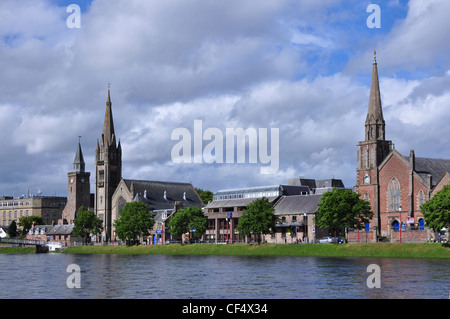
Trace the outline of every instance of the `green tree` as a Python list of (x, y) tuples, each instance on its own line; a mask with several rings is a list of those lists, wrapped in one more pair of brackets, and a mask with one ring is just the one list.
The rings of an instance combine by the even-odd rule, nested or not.
[(421, 205), (421, 211), (427, 226), (435, 231), (439, 231), (446, 226), (447, 230), (450, 226), (450, 185), (446, 185), (429, 200)]
[(267, 198), (263, 197), (258, 199), (247, 205), (242, 215), (239, 219), (238, 225), (235, 229), (245, 236), (249, 236), (253, 235), (257, 236), (258, 244), (262, 243), (261, 242), (261, 236), (269, 233), (274, 230), (276, 223), (278, 219), (274, 212), (273, 202), (272, 204)]
[(20, 227), (22, 227), (22, 235), (26, 235), (28, 232), (32, 227), (33, 223), (36, 225), (43, 225), (44, 223), (42, 216), (23, 216), (22, 218), (21, 216), (17, 225)]
[(192, 232), (194, 229), (194, 237), (199, 238), (206, 232), (207, 226), (207, 218), (200, 207), (186, 207), (188, 208), (181, 209), (170, 217), (168, 224), (169, 229), (171, 234), (176, 237), (181, 237), (185, 233)]
[(114, 222), (115, 232), (120, 239), (127, 242), (128, 245), (133, 243), (138, 237), (149, 236), (149, 230), (153, 228), (154, 223), (153, 214), (147, 207), (144, 203), (140, 202), (130, 202), (126, 203), (122, 210), (120, 210), (120, 217)]
[(83, 238), (85, 243), (87, 244), (89, 240), (91, 234), (100, 234), (103, 230), (103, 221), (96, 216), (94, 212), (90, 211), (83, 206), (78, 209), (76, 216), (77, 216), (74, 222), (74, 226), (73, 231), (74, 235), (79, 236)]
[(320, 228), (329, 229), (335, 233), (344, 228), (350, 228), (363, 229), (366, 223), (374, 216), (370, 209), (370, 203), (360, 198), (360, 194), (347, 189), (335, 189), (333, 191), (324, 193), (321, 197), (314, 219), (315, 225)]
[(208, 190), (204, 190), (199, 188), (195, 188), (196, 191), (200, 197), (203, 203), (206, 204), (211, 201), (213, 200), (213, 192), (212, 192)]
[(10, 238), (13, 238), (17, 236), (18, 235), (17, 230), (17, 225), (15, 220), (13, 220), (10, 224), (7, 230), (7, 232)]

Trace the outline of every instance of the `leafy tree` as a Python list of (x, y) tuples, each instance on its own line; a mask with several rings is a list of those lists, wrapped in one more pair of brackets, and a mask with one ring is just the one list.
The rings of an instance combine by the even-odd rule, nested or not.
[(94, 212), (90, 211), (83, 206), (78, 209), (76, 216), (77, 216), (74, 222), (74, 226), (73, 231), (74, 235), (84, 238), (85, 243), (87, 244), (91, 234), (97, 234), (103, 232), (103, 221), (96, 216)]
[(206, 232), (207, 226), (207, 218), (200, 207), (186, 207), (188, 208), (181, 209), (173, 215), (171, 217), (168, 223), (168, 226), (172, 235), (176, 237), (181, 237), (185, 233), (190, 232), (195, 228), (195, 237), (199, 238)]
[(9, 236), (9, 237), (13, 238), (17, 236), (18, 235), (17, 230), (17, 225), (15, 220), (13, 220), (10, 224), (7, 230), (7, 232)]
[(21, 227), (22, 227), (22, 235), (26, 235), (31, 228), (34, 222), (35, 225), (43, 225), (44, 223), (44, 218), (43, 220), (42, 216), (22, 216), (24, 217), (20, 217), (19, 222), (17, 225)]
[(429, 200), (421, 205), (421, 211), (427, 226), (435, 231), (439, 231), (446, 226), (447, 230), (450, 226), (450, 185), (446, 185)]
[(211, 201), (213, 200), (213, 192), (212, 192), (208, 190), (204, 190), (199, 188), (195, 188), (196, 191), (200, 197), (203, 203), (206, 204)]
[(235, 229), (246, 236), (256, 235), (258, 239), (258, 244), (262, 243), (261, 242), (261, 235), (270, 233), (275, 227), (276, 223), (278, 219), (274, 212), (273, 202), (272, 204), (267, 198), (263, 197), (258, 199), (247, 205), (242, 215), (239, 219), (239, 224)]
[(347, 189), (335, 189), (333, 191), (324, 193), (321, 197), (317, 210), (315, 214), (314, 221), (316, 226), (325, 229), (329, 229), (335, 232), (343, 228), (350, 228), (363, 229), (366, 223), (374, 216), (370, 209), (370, 203), (360, 198), (360, 194)]
[(120, 216), (114, 223), (116, 233), (119, 238), (120, 239), (127, 242), (127, 244), (133, 243), (138, 237), (143, 236), (147, 236), (150, 234), (149, 231), (153, 227), (154, 223), (153, 214), (147, 207), (144, 203), (140, 202), (130, 202), (126, 203), (122, 210), (120, 210)]

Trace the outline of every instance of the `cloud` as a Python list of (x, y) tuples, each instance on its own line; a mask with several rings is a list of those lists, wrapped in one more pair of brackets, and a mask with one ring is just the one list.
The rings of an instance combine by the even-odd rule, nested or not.
[[(400, 149), (416, 148), (425, 156), (447, 156), (445, 144), (449, 135), (445, 107), (448, 103), (448, 59), (446, 1), (410, 1), (407, 8), (393, 1), (383, 8), (382, 15), (392, 8), (396, 9), (395, 23), (373, 36), (365, 25), (365, 5), (357, 1), (349, 3), (337, 0), (319, 1), (201, 1), (149, 1), (139, 0), (127, 1), (97, 0), (90, 2), (82, 12), (81, 29), (70, 29), (66, 27), (67, 9), (48, 0), (30, 2), (3, 0), (0, 4), (0, 113), (0, 140), (7, 151), (0, 154), (0, 194), (17, 194), (31, 188), (66, 195), (66, 173), (71, 170), (78, 138), (81, 134), (87, 170), (91, 171), (91, 185), (94, 178), (94, 149), (102, 130), (108, 81), (110, 82), (116, 133), (123, 148), (123, 177), (194, 182), (194, 186), (214, 190), (225, 188), (284, 183), (291, 177), (302, 175), (309, 178), (342, 178), (347, 186), (353, 186), (357, 142), (364, 138), (364, 122), (367, 108), (373, 46), (377, 46), (382, 96), (388, 135)], [(204, 129), (213, 127), (225, 132), (225, 128), (280, 128), (280, 168), (275, 175), (260, 175), (261, 164), (174, 164), (170, 156), (174, 142), (170, 138), (173, 130), (182, 126), (192, 131), (194, 120), (202, 120)], [(442, 133), (437, 140), (432, 133), (437, 129)]]

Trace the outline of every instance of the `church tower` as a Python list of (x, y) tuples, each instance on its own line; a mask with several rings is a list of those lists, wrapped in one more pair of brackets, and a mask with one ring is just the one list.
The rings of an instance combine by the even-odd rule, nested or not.
[(78, 146), (73, 164), (73, 171), (68, 174), (68, 189), (67, 202), (62, 214), (62, 220), (59, 221), (60, 224), (73, 224), (73, 222), (76, 218), (76, 213), (81, 206), (85, 206), (86, 210), (90, 208), (90, 173), (85, 171), (85, 164), (81, 147), (80, 138), (79, 138)]
[(111, 230), (112, 196), (122, 177), (122, 152), (120, 142), (117, 145), (114, 127), (110, 94), (109, 88), (108, 90), (103, 130), (100, 141), (98, 139), (95, 154), (96, 178), (95, 185), (95, 213), (103, 222), (104, 231), (102, 240), (110, 241), (112, 237)]
[(365, 140), (358, 143), (356, 187), (358, 192), (362, 195), (363, 199), (368, 200), (371, 204), (371, 208), (374, 214), (373, 224), (371, 227), (376, 226), (378, 233), (380, 228), (379, 186), (378, 167), (392, 149), (392, 142), (385, 139), (385, 122), (383, 116), (379, 84), (376, 56), (376, 52), (374, 52), (374, 59), (373, 63), (371, 84), (367, 115), (365, 123)]

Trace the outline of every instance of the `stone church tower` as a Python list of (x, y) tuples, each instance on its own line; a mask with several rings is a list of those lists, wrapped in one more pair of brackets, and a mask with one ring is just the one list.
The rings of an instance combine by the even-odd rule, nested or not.
[(377, 63), (375, 54), (373, 64), (372, 75), (368, 107), (368, 111), (365, 123), (365, 140), (358, 143), (356, 178), (356, 187), (358, 191), (363, 197), (371, 203), (371, 207), (374, 214), (373, 222), (378, 231), (380, 230), (379, 183), (378, 167), (380, 164), (392, 150), (392, 142), (385, 139), (385, 122), (383, 116), (378, 76)]
[(103, 222), (104, 229), (102, 241), (110, 241), (112, 237), (111, 230), (112, 196), (122, 177), (122, 152), (120, 142), (116, 142), (111, 104), (110, 92), (108, 88), (108, 94), (106, 103), (106, 107), (103, 130), (100, 141), (98, 139), (95, 154), (95, 164), (96, 168), (95, 187), (95, 205), (94, 210), (96, 214)]
[(73, 165), (73, 171), (68, 173), (68, 189), (67, 202), (62, 214), (62, 220), (59, 221), (59, 224), (72, 224), (76, 217), (76, 213), (81, 206), (83, 206), (88, 209), (90, 208), (90, 173), (85, 171), (85, 164), (80, 141), (79, 141)]

